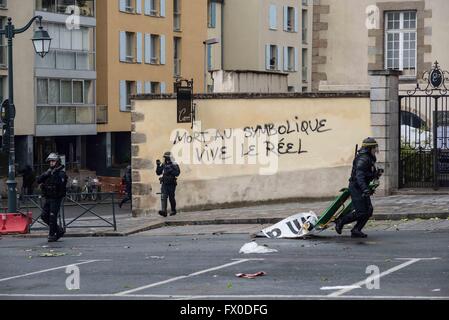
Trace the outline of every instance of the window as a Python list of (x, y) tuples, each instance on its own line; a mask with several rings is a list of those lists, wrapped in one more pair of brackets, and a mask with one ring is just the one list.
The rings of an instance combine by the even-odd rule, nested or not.
[(0, 8), (6, 9), (7, 7), (7, 0), (0, 0)]
[(158, 82), (151, 82), (151, 92), (152, 94), (156, 94), (160, 93), (160, 83)]
[(181, 29), (181, 4), (180, 0), (173, 0), (173, 5), (174, 9), (173, 14), (174, 12), (174, 28), (173, 26), (174, 31), (180, 31)]
[(216, 3), (212, 0), (208, 0), (208, 18), (207, 16), (208, 22), (208, 28), (216, 28)]
[(60, 102), (60, 80), (56, 79), (50, 79), (49, 82), (49, 88), (48, 95), (49, 93), (48, 102), (50, 104), (59, 104)]
[(36, 0), (36, 10), (41, 11), (55, 13), (64, 14), (68, 15), (75, 14), (83, 16), (94, 17), (95, 15), (95, 5), (94, 0)]
[(130, 32), (126, 32), (126, 61), (130, 62), (134, 62), (135, 58), (135, 50), (136, 52), (135, 45), (135, 33)]
[(385, 63), (386, 69), (391, 69), (402, 70), (404, 75), (415, 76), (416, 72), (417, 37), (416, 15), (416, 11), (407, 11), (405, 12), (387, 12), (385, 22), (386, 35), (385, 37), (386, 43), (385, 47), (386, 52), (385, 57)]
[(285, 51), (284, 61), (285, 65), (285, 71), (295, 71), (295, 48), (291, 47), (287, 47)]
[(307, 83), (308, 81), (308, 50), (306, 49), (302, 49), (302, 82)]
[(135, 11), (135, 5), (134, 1), (136, 0), (126, 0), (125, 5), (125, 11), (130, 13), (134, 13)]
[(269, 45), (268, 48), (268, 57), (269, 61), (268, 68), (266, 69), (273, 70), (278, 70), (278, 49), (276, 45)]
[(297, 32), (298, 30), (297, 16), (298, 16), (297, 12), (297, 8), (285, 6), (284, 9), (284, 31), (293, 32)]
[(175, 37), (174, 40), (174, 76), (180, 76), (181, 74), (181, 38), (177, 37)]
[(303, 44), (307, 44), (308, 42), (308, 11), (306, 10), (302, 10), (302, 42)]
[(37, 82), (37, 103), (40, 104), (48, 104), (48, 80), (46, 79), (38, 79)]
[(61, 103), (67, 104), (71, 104), (72, 102), (72, 82), (70, 81), (61, 81)]
[(157, 35), (151, 35), (151, 64), (158, 64), (159, 62), (160, 43), (160, 37)]
[(134, 81), (126, 81), (126, 106), (129, 110), (131, 107), (131, 96), (136, 94), (137, 93), (136, 86), (136, 82)]
[(207, 67), (208, 71), (211, 71), (213, 69), (212, 60), (212, 45), (207, 45)]

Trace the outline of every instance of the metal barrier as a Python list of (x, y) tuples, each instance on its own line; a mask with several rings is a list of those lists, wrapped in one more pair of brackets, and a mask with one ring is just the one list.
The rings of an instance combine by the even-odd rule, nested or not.
[[(114, 231), (117, 231), (117, 227), (115, 211), (115, 193), (99, 193), (102, 200), (94, 203), (84, 202), (82, 203), (77, 200), (81, 198), (81, 194), (69, 194), (62, 200), (61, 207), (58, 217), (60, 225), (65, 229), (70, 228), (92, 228), (113, 227)], [(35, 217), (33, 217), (30, 229), (37, 223), (48, 229), (47, 225), (41, 221), (41, 218), (45, 199), (41, 195), (23, 196), (19, 199), (19, 212), (33, 212), (29, 209), (39, 210), (39, 214)], [(96, 219), (105, 222), (105, 225), (92, 225), (84, 224), (80, 226), (73, 225), (75, 222), (84, 220), (80, 219), (88, 214), (93, 215)], [(112, 222), (104, 218), (97, 212), (93, 210), (100, 205), (111, 205), (112, 209)], [(82, 209), (82, 213), (78, 214), (68, 222), (66, 216), (66, 209), (68, 207), (73, 208), (73, 207)]]

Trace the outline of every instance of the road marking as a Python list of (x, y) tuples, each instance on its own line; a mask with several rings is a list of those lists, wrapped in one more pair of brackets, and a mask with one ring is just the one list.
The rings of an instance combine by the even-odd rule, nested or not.
[(330, 290), (335, 290), (352, 289), (357, 289), (362, 288), (359, 286), (336, 286), (332, 287), (322, 287), (319, 289), (325, 291)]
[(369, 282), (376, 280), (384, 276), (392, 273), (404, 268), (417, 262), (425, 260), (425, 261), (442, 259), (440, 258), (398, 258), (395, 260), (408, 260), (408, 261), (404, 263), (390, 269), (380, 274), (375, 276), (371, 276), (365, 279), (338, 291), (330, 294), (327, 296), (332, 297), (338, 297), (346, 293), (364, 285)]
[(159, 282), (151, 284), (130, 290), (125, 291), (117, 293), (116, 296), (122, 296), (139, 291), (151, 288), (165, 284), (170, 283), (175, 281), (192, 277), (213, 271), (225, 268), (231, 266), (243, 263), (250, 261), (259, 261), (264, 259), (237, 259), (237, 260), (231, 263), (226, 264), (212, 268), (193, 273), (188, 275), (180, 276)]
[(43, 270), (25, 274), (15, 276), (6, 278), (0, 279), (0, 282), (2, 282), (14, 279), (25, 277), (38, 274), (43, 273), (49, 272), (61, 269), (64, 269), (70, 266), (76, 266), (96, 262), (107, 261), (105, 260), (88, 260), (83, 262), (72, 264), (67, 265)]
[(134, 295), (118, 296), (115, 294), (0, 294), (0, 297), (5, 298), (87, 298), (124, 298), (128, 299), (132, 298), (139, 299), (176, 299), (197, 300), (214, 299), (229, 300), (248, 299), (252, 300), (265, 299), (313, 299), (336, 300), (346, 300), (379, 299), (383, 300), (387, 299), (408, 300), (449, 300), (449, 296), (371, 296), (361, 295), (330, 297), (327, 295), (200, 295), (202, 296), (188, 295), (184, 296), (178, 295), (150, 295), (144, 294), (140, 295), (136, 294)]

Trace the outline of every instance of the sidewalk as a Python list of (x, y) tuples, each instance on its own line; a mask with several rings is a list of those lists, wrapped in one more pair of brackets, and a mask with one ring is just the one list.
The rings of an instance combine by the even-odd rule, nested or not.
[[(274, 224), (296, 213), (313, 211), (319, 216), (329, 205), (331, 201), (310, 201), (304, 202), (263, 205), (248, 207), (191, 212), (181, 212), (175, 217), (163, 218), (156, 214), (142, 217), (134, 218), (129, 214), (117, 215), (117, 232), (110, 227), (106, 228), (92, 228), (82, 227), (83, 225), (92, 224), (92, 219), (80, 221), (76, 224), (81, 228), (68, 229), (66, 237), (109, 236), (127, 236), (141, 232), (169, 226), (234, 224)], [(449, 195), (441, 194), (437, 195), (397, 195), (386, 197), (373, 197), (374, 213), (373, 220), (429, 219), (434, 218), (449, 219)], [(48, 233), (42, 230), (36, 231), (32, 230), (31, 234), (22, 237), (45, 237)], [(113, 217), (105, 217), (111, 221)]]

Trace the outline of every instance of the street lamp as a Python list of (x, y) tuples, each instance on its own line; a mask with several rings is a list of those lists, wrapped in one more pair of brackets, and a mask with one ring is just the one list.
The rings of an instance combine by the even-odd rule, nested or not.
[(8, 40), (8, 85), (9, 89), (8, 110), (8, 117), (5, 124), (9, 130), (9, 136), (2, 139), (9, 139), (9, 157), (8, 178), (7, 182), (8, 190), (8, 213), (17, 213), (17, 199), (16, 188), (17, 184), (15, 180), (15, 155), (14, 132), (14, 120), (15, 116), (13, 70), (13, 40), (16, 35), (26, 32), (31, 26), (35, 20), (39, 20), (39, 28), (35, 33), (32, 39), (33, 45), (36, 52), (39, 56), (44, 57), (50, 50), (51, 39), (47, 31), (43, 30), (42, 25), (42, 16), (35, 16), (30, 20), (26, 26), (16, 29), (12, 22), (12, 18), (8, 17), (8, 22), (4, 30), (0, 30), (0, 35), (5, 36)]
[(205, 49), (205, 60), (204, 79), (204, 92), (207, 93), (207, 75), (208, 69), (207, 60), (207, 47), (210, 45), (216, 44), (220, 43), (220, 40), (217, 38), (212, 38), (203, 42)]

